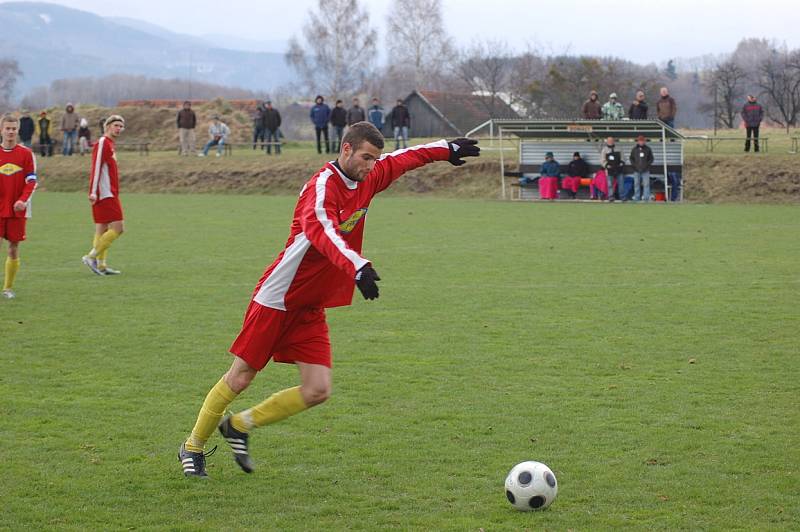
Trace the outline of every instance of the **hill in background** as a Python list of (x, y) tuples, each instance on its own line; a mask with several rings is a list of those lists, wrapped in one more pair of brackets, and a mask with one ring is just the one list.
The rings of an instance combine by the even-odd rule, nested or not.
[(227, 49), (224, 38), (211, 45), (206, 39), (178, 34), (151, 24), (142, 23), (135, 28), (130, 20), (120, 21), (53, 4), (36, 2), (11, 2), (0, 4), (0, 19), (4, 24), (4, 47), (2, 56), (17, 60), (24, 76), (17, 83), (17, 95), (25, 94), (35, 87), (48, 85), (55, 80), (80, 77), (99, 77), (122, 73), (161, 78), (183, 78), (258, 91), (270, 91), (293, 80), (293, 75), (280, 53), (253, 52)]

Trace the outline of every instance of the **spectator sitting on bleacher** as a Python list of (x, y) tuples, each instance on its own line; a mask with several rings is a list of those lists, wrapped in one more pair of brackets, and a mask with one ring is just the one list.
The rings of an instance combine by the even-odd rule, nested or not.
[(588, 164), (586, 162), (581, 156), (579, 152), (575, 152), (573, 155), (573, 159), (569, 164), (567, 168), (567, 176), (562, 179), (561, 188), (569, 193), (572, 199), (577, 198), (577, 192), (580, 186), (582, 179), (588, 178), (589, 170)]
[[(650, 198), (650, 174), (649, 170), (654, 161), (653, 153), (650, 147), (646, 143), (646, 138), (641, 135), (637, 138), (637, 144), (632, 150), (630, 156), (630, 162), (634, 172), (634, 201), (638, 202), (641, 200), (648, 202)], [(642, 193), (642, 185), (643, 187), (643, 196)]]
[(607, 198), (609, 202), (614, 202), (614, 182), (616, 178), (618, 197), (623, 200), (624, 188), (623, 172), (624, 164), (621, 154), (616, 147), (614, 137), (608, 137), (606, 142), (601, 151), (601, 164), (607, 175)]
[(558, 182), (560, 175), (560, 166), (558, 162), (554, 160), (554, 156), (552, 152), (545, 153), (545, 162), (541, 165), (540, 172), (539, 185), (540, 199), (554, 200), (557, 196), (558, 186)]
[(623, 106), (617, 100), (617, 93), (611, 93), (609, 97), (609, 101), (602, 105), (602, 110), (603, 120), (622, 120), (625, 115)]
[(208, 152), (212, 146), (217, 146), (217, 157), (221, 156), (223, 151), (224, 145), (230, 132), (230, 130), (227, 125), (220, 120), (219, 116), (215, 115), (212, 123), (209, 128), (209, 135), (210, 139), (206, 144), (201, 154), (197, 156), (203, 157), (207, 156)]

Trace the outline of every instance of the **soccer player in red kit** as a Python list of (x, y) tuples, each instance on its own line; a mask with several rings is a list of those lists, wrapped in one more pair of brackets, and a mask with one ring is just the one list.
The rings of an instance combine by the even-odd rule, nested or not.
[(119, 195), (119, 175), (114, 142), (124, 129), (125, 125), (123, 117), (116, 115), (112, 115), (104, 121), (104, 134), (93, 147), (89, 194), (93, 217), (96, 227), (93, 242), (93, 247), (88, 254), (82, 257), (82, 262), (97, 275), (115, 275), (121, 273), (107, 266), (107, 253), (111, 245), (124, 231), (123, 213)]
[(30, 149), (18, 143), (19, 119), (10, 115), (0, 117), (0, 134), (2, 141), (0, 152), (0, 244), (3, 238), (9, 242), (8, 255), (5, 263), (2, 296), (7, 299), (14, 299), (13, 283), (20, 266), (18, 244), (26, 239), (26, 222), (31, 214), (30, 199), (36, 187), (37, 181), (35, 157)]
[[(388, 187), (405, 172), (435, 161), (448, 161), (458, 166), (466, 162), (461, 158), (480, 155), (476, 140), (460, 139), (450, 142), (443, 140), (381, 155), (384, 144), (383, 135), (369, 122), (360, 122), (351, 126), (344, 138), (338, 159), (326, 164), (303, 188), (297, 203), (286, 247), (266, 270), (256, 287), (240, 333), (229, 350), (235, 357), (230, 368), (207, 395), (190, 436), (180, 447), (179, 458), (185, 476), (206, 477), (204, 445), (217, 427), (232, 449), (237, 464), (246, 472), (252, 472), (254, 466), (248, 451), (249, 432), (254, 428), (277, 422), (323, 402), (329, 397), (331, 386), (331, 350), (324, 308), (350, 305), (355, 285), (366, 299), (377, 299), (379, 277), (369, 260), (360, 255), (367, 211), (374, 196)], [(254, 407), (222, 419), (225, 409), (249, 384), (270, 360), (298, 365), (301, 385), (278, 392)]]

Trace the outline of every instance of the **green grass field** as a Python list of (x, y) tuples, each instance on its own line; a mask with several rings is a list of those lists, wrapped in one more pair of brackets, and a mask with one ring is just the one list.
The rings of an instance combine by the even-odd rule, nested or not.
[[(414, 530), (796, 529), (800, 520), (800, 361), (798, 345), (800, 282), (800, 210), (792, 206), (557, 205), (392, 197), (376, 199), (370, 211), (365, 250), (383, 278), (381, 299), (329, 311), (335, 361), (334, 395), (328, 404), (253, 434), (253, 451), (260, 470), (249, 476), (240, 472), (223, 446), (209, 461), (210, 482), (183, 479), (175, 455), (206, 393), (231, 361), (225, 351), (236, 334), (254, 284), (286, 239), (293, 197), (190, 195), (125, 195), (128, 231), (112, 248), (111, 263), (125, 272), (117, 278), (94, 277), (79, 263), (91, 240), (89, 209), (83, 194), (43, 192), (37, 196), (14, 301), (0, 301), (0, 459), (0, 529), (169, 530)], [(547, 512), (517, 513), (507, 505), (501, 483), (517, 461), (537, 459), (550, 465), (559, 479), (559, 498)], [(271, 364), (232, 407), (242, 409), (297, 381), (295, 368)]]

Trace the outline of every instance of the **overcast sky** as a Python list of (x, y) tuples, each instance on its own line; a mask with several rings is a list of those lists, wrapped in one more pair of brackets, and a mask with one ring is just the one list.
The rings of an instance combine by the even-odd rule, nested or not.
[[(639, 62), (660, 62), (672, 57), (691, 57), (732, 51), (739, 40), (745, 37), (764, 37), (776, 39), (793, 47), (800, 47), (800, 0), (657, 0), (609, 1), (567, 0), (443, 0), (446, 29), (458, 45), (467, 44), (476, 38), (505, 40), (512, 48), (522, 50), (530, 43), (550, 51), (619, 56)], [(191, 0), (49, 0), (56, 3), (106, 16), (121, 16), (142, 19), (181, 33), (199, 35), (213, 33), (230, 34), (257, 40), (285, 40), (300, 32), (308, 10), (317, 4), (317, 0), (231, 0), (215, 1)], [(362, 5), (368, 5), (372, 22), (383, 36), (387, 11), (394, 2), (387, 0), (362, 0)]]

